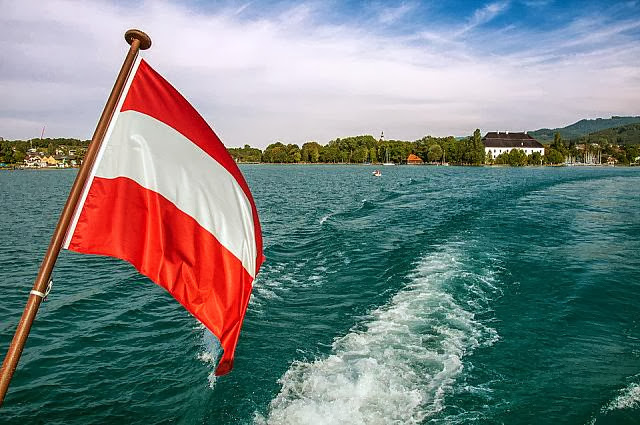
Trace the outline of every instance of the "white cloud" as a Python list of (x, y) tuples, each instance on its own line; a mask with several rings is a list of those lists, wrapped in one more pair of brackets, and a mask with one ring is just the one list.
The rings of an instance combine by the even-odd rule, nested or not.
[[(587, 38), (577, 23), (542, 35), (511, 28), (500, 31), (474, 31), (473, 27), (492, 19), (506, 6), (497, 3), (456, 28), (429, 27), (414, 35), (388, 36), (371, 27), (322, 23), (322, 7), (312, 3), (259, 18), (242, 18), (253, 5), (214, 12), (198, 12), (169, 2), (149, 2), (135, 5), (57, 1), (44, 3), (28, 0), (1, 3), (0, 79), (0, 137), (23, 138), (38, 136), (44, 124), (50, 136), (89, 138), (126, 52), (123, 34), (127, 28), (140, 27), (153, 38), (153, 47), (142, 55), (192, 102), (228, 146), (248, 144), (262, 147), (277, 139), (296, 144), (313, 139), (324, 143), (335, 137), (365, 133), (377, 135), (383, 130), (388, 138), (415, 139), (426, 135), (466, 135), (478, 127), (485, 130), (518, 130), (564, 125), (584, 117), (639, 113), (637, 101), (640, 96), (640, 47), (621, 31), (608, 31), (605, 19), (597, 40)], [(575, 40), (585, 36), (577, 51), (563, 40)], [(450, 35), (462, 29), (467, 31), (463, 41)]]
[(554, 0), (523, 0), (522, 3), (529, 7), (536, 8), (541, 8), (550, 4)]
[(505, 11), (509, 5), (509, 1), (501, 1), (488, 4), (481, 8), (477, 9), (464, 27), (459, 31), (459, 35), (467, 32), (479, 26), (486, 24)]
[(385, 7), (381, 8), (378, 12), (378, 21), (383, 24), (391, 24), (395, 23), (400, 20), (413, 10), (415, 9), (416, 5), (408, 3), (404, 3), (399, 6), (395, 7)]

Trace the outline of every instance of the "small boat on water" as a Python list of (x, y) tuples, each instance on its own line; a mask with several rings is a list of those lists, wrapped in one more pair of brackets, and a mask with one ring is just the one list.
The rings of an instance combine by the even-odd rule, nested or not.
[(372, 173), (373, 176), (376, 177), (380, 177), (382, 175), (380, 170), (374, 170)]
[(386, 153), (386, 161), (381, 165), (386, 166), (391, 166), (395, 165), (395, 163), (390, 161), (389, 154), (388, 150)]

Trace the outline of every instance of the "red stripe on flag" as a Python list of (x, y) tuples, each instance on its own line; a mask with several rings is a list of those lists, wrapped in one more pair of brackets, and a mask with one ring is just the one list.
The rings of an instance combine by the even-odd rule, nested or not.
[(192, 314), (217, 336), (225, 353), (216, 370), (217, 376), (227, 373), (232, 369), (235, 349), (252, 287), (252, 278), (244, 268), (241, 262), (191, 217), (180, 210), (164, 197), (141, 186), (132, 180), (124, 177), (109, 179), (96, 177), (93, 181), (68, 249), (82, 253), (113, 256), (128, 261), (140, 272), (165, 289)]
[(262, 252), (262, 235), (258, 216), (254, 201), (248, 186), (245, 180), (232, 157), (228, 153), (219, 138), (206, 122), (182, 95), (169, 83), (142, 59), (124, 102), (121, 111), (134, 110), (150, 116), (164, 123), (179, 132), (218, 162), (235, 178), (252, 205), (252, 211), (255, 231), (256, 245), (258, 255), (255, 273), (257, 273), (263, 261)]

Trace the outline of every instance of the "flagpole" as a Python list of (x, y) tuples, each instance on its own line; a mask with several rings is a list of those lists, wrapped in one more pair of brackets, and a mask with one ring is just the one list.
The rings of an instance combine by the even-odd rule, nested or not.
[(148, 35), (141, 31), (133, 29), (125, 32), (125, 39), (130, 46), (129, 50), (97, 125), (83, 162), (77, 175), (59, 219), (48, 248), (41, 265), (15, 333), (0, 370), (0, 406), (1, 406), (22, 353), (23, 348), (40, 305), (46, 293), (54, 266), (57, 259), (70, 222), (87, 179), (92, 167), (110, 121), (139, 51), (148, 49), (151, 45), (151, 40)]

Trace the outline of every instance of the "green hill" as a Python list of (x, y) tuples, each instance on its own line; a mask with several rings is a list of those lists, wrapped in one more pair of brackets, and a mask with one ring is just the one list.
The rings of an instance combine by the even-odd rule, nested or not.
[(607, 129), (640, 123), (640, 116), (629, 116), (627, 117), (613, 116), (608, 119), (599, 118), (595, 119), (584, 119), (565, 127), (561, 128), (550, 129), (546, 128), (528, 132), (527, 133), (542, 143), (553, 142), (555, 132), (559, 132), (565, 140), (576, 139), (580, 137)]
[(576, 140), (581, 143), (583, 142), (605, 144), (628, 145), (635, 145), (640, 144), (640, 123), (636, 123), (614, 128), (611, 128), (595, 132), (589, 134), (581, 137)]

